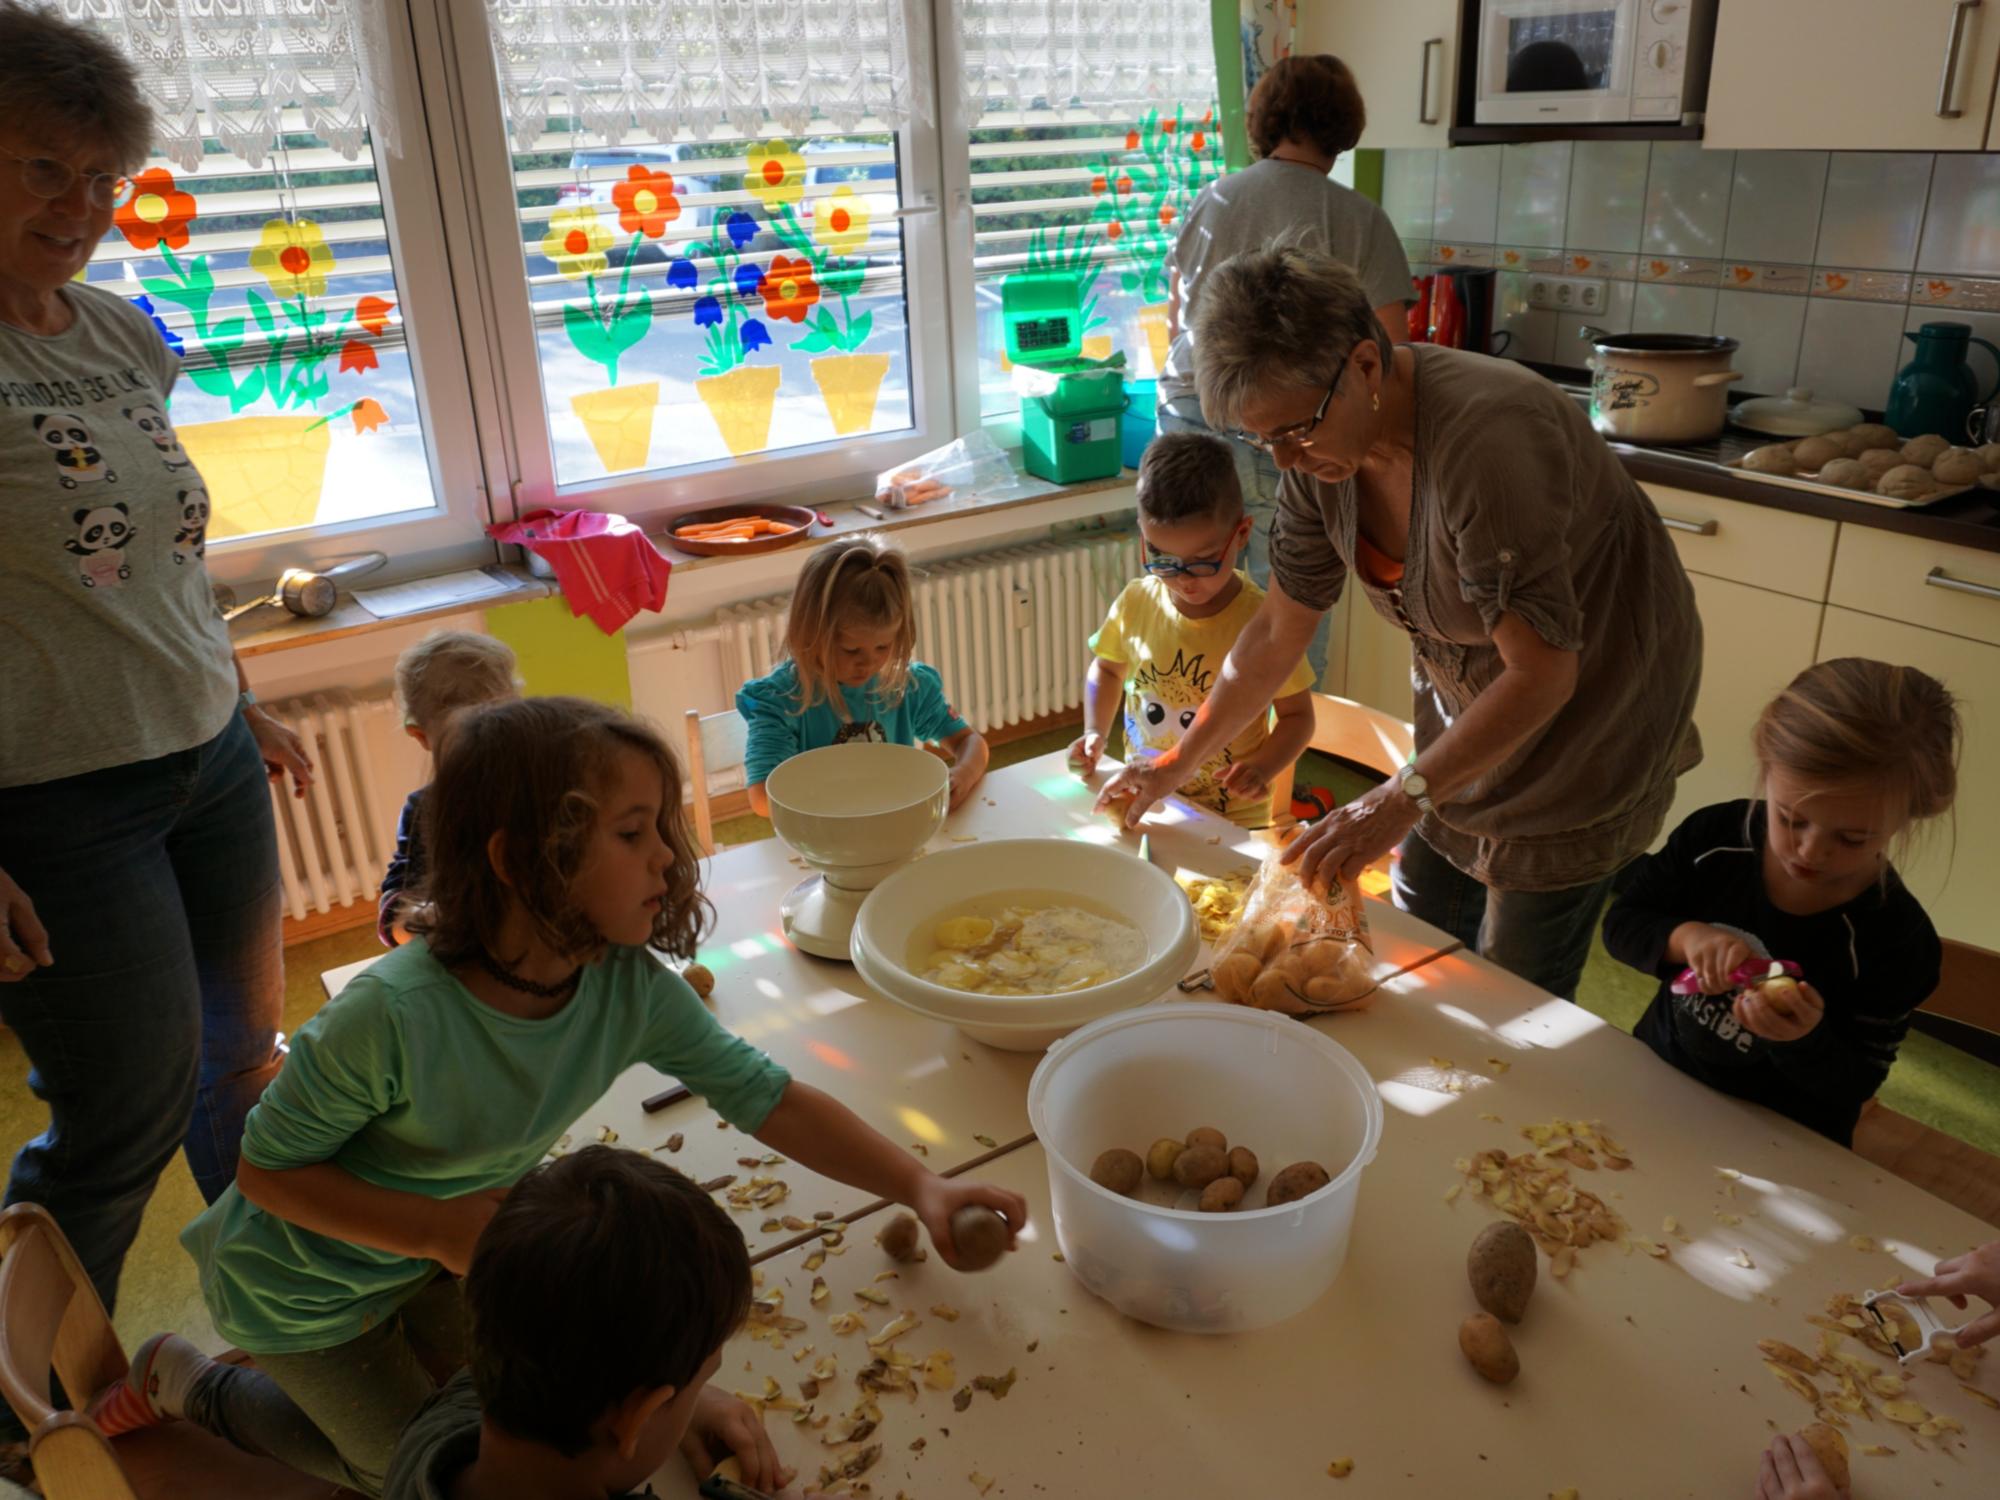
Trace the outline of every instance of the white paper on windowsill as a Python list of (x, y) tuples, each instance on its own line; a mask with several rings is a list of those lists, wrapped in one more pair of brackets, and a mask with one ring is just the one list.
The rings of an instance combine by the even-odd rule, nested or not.
[(522, 585), (497, 565), (475, 570), (467, 570), (354, 593), (354, 600), (378, 618), (388, 619), (454, 607), (515, 592)]

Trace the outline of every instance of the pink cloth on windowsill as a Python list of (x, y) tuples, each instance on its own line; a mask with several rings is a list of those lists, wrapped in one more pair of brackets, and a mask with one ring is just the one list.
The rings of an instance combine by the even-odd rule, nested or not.
[(547, 508), (526, 513), (518, 521), (487, 527), (488, 535), (499, 541), (522, 545), (549, 564), (574, 616), (587, 616), (608, 635), (614, 634), (642, 610), (660, 611), (664, 604), (672, 564), (637, 526), (620, 515), (583, 510), (565, 511)]

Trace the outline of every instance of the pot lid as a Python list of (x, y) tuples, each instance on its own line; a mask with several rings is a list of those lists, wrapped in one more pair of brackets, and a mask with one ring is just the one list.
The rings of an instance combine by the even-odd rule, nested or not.
[(1851, 427), (1862, 421), (1862, 411), (1835, 399), (1816, 399), (1813, 389), (1793, 387), (1782, 397), (1759, 397), (1743, 401), (1730, 410), (1729, 419), (1732, 424), (1753, 431), (1780, 436), (1813, 436)]
[(1628, 333), (1612, 334), (1600, 329), (1585, 328), (1584, 334), (1592, 339), (1594, 348), (1608, 353), (1660, 355), (1714, 355), (1731, 353), (1741, 346), (1733, 337), (1658, 333)]

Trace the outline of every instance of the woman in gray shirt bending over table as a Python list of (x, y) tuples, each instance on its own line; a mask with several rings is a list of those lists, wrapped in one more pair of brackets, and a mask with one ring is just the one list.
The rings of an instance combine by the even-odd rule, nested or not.
[(1283, 673), (1353, 574), (1378, 612), (1408, 632), (1414, 645), (1415, 758), (1398, 776), (1312, 825), (1287, 851), (1307, 880), (1353, 874), (1401, 844), (1393, 880), (1397, 904), (1553, 994), (1572, 999), (1611, 876), (1659, 833), (1679, 774), (1701, 756), (1691, 717), (1699, 678), (1701, 628), (1691, 587), (1647, 500), (1572, 400), (1539, 376), (1505, 360), (1434, 345), (1392, 347), (1380, 336), (1370, 294), (1347, 266), (1311, 251), (1276, 249), (1239, 257), (1210, 273), (1196, 317), (1202, 406), (1211, 419), (1270, 452), (1284, 473), (1272, 545), (1273, 587), (1227, 658), (1218, 685), (1175, 750), (1117, 776), (1103, 800), (1131, 795), (1130, 824), (1267, 708)]
[[(1158, 383), (1160, 431), (1210, 431), (1197, 396), (1198, 354), (1192, 322), (1200, 307), (1204, 275), (1231, 257), (1281, 243), (1308, 243), (1353, 267), (1393, 342), (1402, 342), (1406, 328), (1404, 305), (1413, 288), (1404, 249), (1389, 218), (1376, 203), (1328, 178), (1337, 157), (1355, 146), (1366, 122), (1363, 101), (1354, 77), (1339, 59), (1328, 54), (1283, 58), (1258, 81), (1247, 103), (1246, 127), (1258, 161), (1205, 187), (1189, 210), (1175, 240), (1169, 288), (1170, 353)], [(1253, 580), (1264, 587), (1271, 577), (1269, 534), (1280, 478), (1268, 452), (1232, 440), (1252, 531), (1244, 562)], [(1325, 672), (1328, 632), (1323, 622), (1306, 652), (1317, 682)]]

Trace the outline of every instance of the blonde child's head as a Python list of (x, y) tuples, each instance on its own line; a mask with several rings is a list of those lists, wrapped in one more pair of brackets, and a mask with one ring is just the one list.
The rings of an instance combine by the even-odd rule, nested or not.
[(515, 698), (520, 694), (515, 655), (507, 645), (487, 635), (463, 631), (437, 631), (410, 646), (396, 659), (395, 678), (397, 697), (402, 706), (406, 731), (428, 749), (436, 750), (441, 733), (452, 716), (465, 708)]
[(836, 540), (815, 550), (799, 574), (788, 613), (785, 644), (798, 676), (801, 709), (834, 697), (837, 687), (859, 688), (874, 677), (881, 700), (892, 705), (902, 697), (915, 647), (915, 623), (911, 579), (904, 556), (882, 538), (865, 535)]
[(1761, 796), (1765, 799), (1770, 839), (1796, 878), (1810, 880), (1883, 864), (1918, 824), (1949, 812), (1955, 797), (1961, 727), (1953, 696), (1941, 683), (1920, 670), (1856, 657), (1821, 662), (1800, 673), (1761, 713), (1753, 734)]
[(518, 909), (532, 932), (553, 951), (586, 962), (611, 945), (646, 946), (689, 959), (713, 912), (699, 888), (699, 855), (683, 800), (682, 770), (665, 740), (653, 727), (616, 708), (577, 698), (545, 697), (489, 704), (465, 710), (454, 720), (423, 808), (429, 867), (410, 926), (447, 965), (486, 953), (506, 964), (523, 955), (498, 951), (508, 921)]

